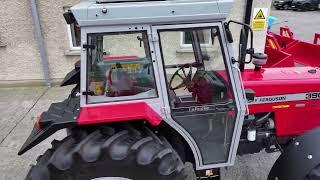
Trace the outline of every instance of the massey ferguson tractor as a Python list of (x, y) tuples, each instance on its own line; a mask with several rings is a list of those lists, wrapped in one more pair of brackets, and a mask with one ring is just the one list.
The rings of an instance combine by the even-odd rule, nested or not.
[[(245, 62), (239, 60), (232, 52), (233, 36), (229, 25), (234, 24), (251, 32), (248, 25), (234, 21), (226, 21), (233, 4), (232, 0), (171, 0), (163, 1), (125, 0), (92, 0), (81, 2), (64, 15), (68, 24), (77, 24), (81, 30), (81, 59), (64, 79), (62, 86), (75, 85), (69, 97), (62, 102), (52, 104), (48, 110), (42, 113), (36, 122), (33, 130), (18, 154), (23, 154), (59, 130), (67, 128), (68, 136), (61, 141), (52, 141), (52, 147), (37, 159), (37, 164), (31, 167), (26, 180), (110, 180), (115, 179), (128, 180), (183, 180), (219, 178), (219, 168), (234, 165), (236, 155), (256, 153), (261, 151), (272, 152), (280, 151), (281, 155), (274, 165), (269, 175), (268, 180), (315, 180), (320, 178), (320, 98), (320, 69), (312, 66), (264, 68), (268, 60), (266, 54), (254, 52), (252, 37), (250, 48), (240, 48), (240, 53), (248, 56)], [(255, 69), (244, 69), (244, 64), (253, 62)]]

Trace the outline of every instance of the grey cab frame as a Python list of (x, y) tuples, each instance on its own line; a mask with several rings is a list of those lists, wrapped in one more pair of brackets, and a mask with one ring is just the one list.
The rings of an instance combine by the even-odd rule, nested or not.
[[(163, 120), (180, 134), (186, 141), (190, 147), (194, 155), (195, 163), (197, 170), (230, 166), (234, 164), (240, 137), (244, 116), (246, 111), (244, 90), (242, 84), (239, 71), (236, 64), (231, 64), (231, 59), (233, 55), (231, 44), (227, 42), (225, 32), (223, 26), (223, 21), (219, 21), (214, 23), (199, 23), (189, 24), (167, 25), (148, 24), (130, 25), (100, 26), (83, 26), (81, 29), (81, 78), (80, 103), (81, 107), (85, 107), (106, 105), (110, 105), (111, 102), (104, 102), (92, 104), (88, 103), (87, 96), (82, 94), (82, 92), (86, 92), (88, 87), (87, 86), (88, 77), (87, 72), (87, 49), (83, 48), (83, 45), (87, 44), (88, 35), (94, 33), (128, 32), (141, 31), (147, 31), (151, 55), (154, 71), (156, 85), (158, 96), (151, 99), (127, 100), (125, 98), (121, 101), (111, 103), (124, 104), (138, 102), (145, 102), (162, 117)], [(226, 66), (226, 71), (228, 72), (230, 80), (230, 86), (232, 89), (236, 111), (235, 125), (227, 161), (222, 163), (208, 164), (204, 164), (199, 148), (190, 134), (171, 117), (171, 111), (168, 98), (168, 94), (163, 62), (161, 53), (161, 49), (159, 41), (160, 38), (158, 32), (160, 30), (191, 28), (196, 28), (200, 27), (218, 27), (221, 37), (221, 47), (222, 45)]]

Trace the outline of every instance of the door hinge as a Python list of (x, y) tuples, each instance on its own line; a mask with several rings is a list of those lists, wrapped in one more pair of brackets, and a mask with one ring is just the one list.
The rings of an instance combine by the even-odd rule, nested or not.
[(170, 115), (170, 109), (171, 108), (163, 107), (161, 109), (161, 114), (166, 116)]
[(159, 40), (158, 34), (154, 33), (153, 35), (152, 33), (152, 42), (158, 42)]
[(90, 91), (86, 91), (82, 92), (82, 95), (86, 95), (93, 96), (94, 94), (94, 92)]
[(94, 45), (83, 44), (83, 48), (86, 49), (95, 49), (97, 47)]

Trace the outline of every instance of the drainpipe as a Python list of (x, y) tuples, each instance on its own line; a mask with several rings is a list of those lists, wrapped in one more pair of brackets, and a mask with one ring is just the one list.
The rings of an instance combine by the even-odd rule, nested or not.
[(51, 87), (51, 80), (49, 74), (49, 68), (48, 64), (47, 53), (45, 48), (44, 39), (42, 33), (39, 16), (36, 0), (31, 0), (31, 10), (33, 22), (34, 22), (35, 32), (36, 37), (39, 50), (40, 54), (40, 58), (42, 66), (44, 77), (46, 81), (46, 85), (49, 87)]

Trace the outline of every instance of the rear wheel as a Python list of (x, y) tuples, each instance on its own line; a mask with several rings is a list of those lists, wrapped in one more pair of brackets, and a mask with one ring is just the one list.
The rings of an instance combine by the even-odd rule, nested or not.
[(125, 180), (131, 179), (136, 180), (150, 179), (155, 180), (170, 179), (174, 180), (195, 179), (195, 174), (191, 163), (183, 163), (177, 153), (163, 137), (158, 137), (148, 129), (138, 130), (131, 127), (111, 126), (113, 127), (104, 127), (94, 131), (90, 132), (82, 130), (73, 130), (70, 136), (61, 141), (54, 141), (51, 149), (47, 150), (44, 154), (38, 158), (36, 165), (32, 167), (25, 180), (108, 180), (112, 179)]

